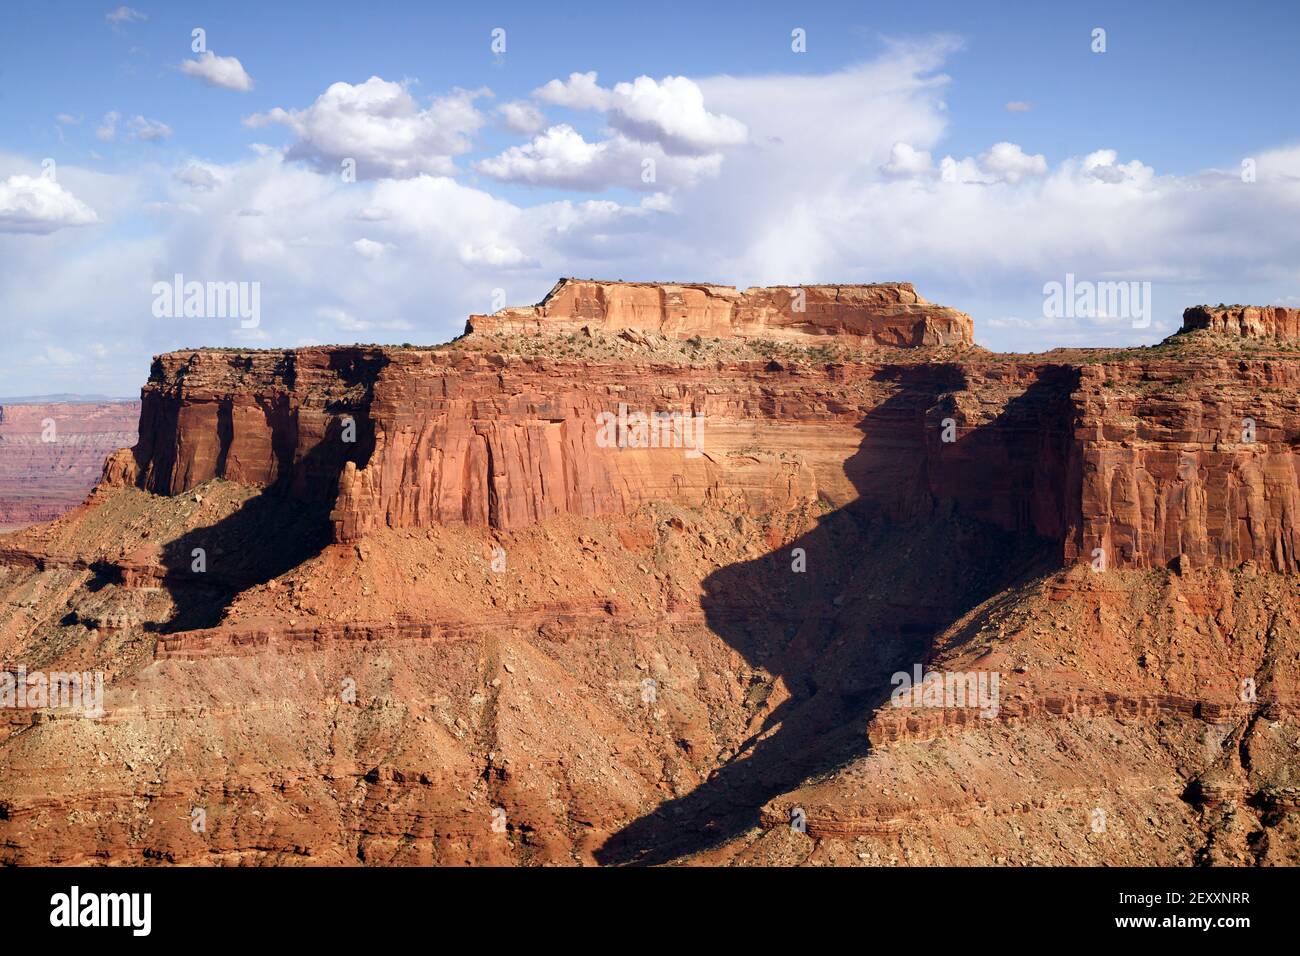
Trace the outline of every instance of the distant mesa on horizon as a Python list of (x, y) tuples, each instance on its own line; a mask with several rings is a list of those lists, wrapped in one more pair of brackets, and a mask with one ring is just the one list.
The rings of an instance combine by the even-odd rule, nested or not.
[(8, 397), (0, 396), (0, 405), (74, 404), (99, 404), (138, 401), (138, 397), (110, 396), (95, 394), (55, 393), (47, 395), (33, 395)]

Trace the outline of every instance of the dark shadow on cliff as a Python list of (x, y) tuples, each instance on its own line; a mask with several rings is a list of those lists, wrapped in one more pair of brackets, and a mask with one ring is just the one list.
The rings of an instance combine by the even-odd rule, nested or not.
[[(867, 725), (874, 711), (889, 700), (892, 674), (927, 661), (934, 638), (958, 617), (1007, 587), (1059, 564), (1060, 541), (1033, 528), (1034, 507), (1016, 498), (1015, 489), (1036, 489), (1052, 508), (1055, 476), (1038, 474), (1044, 456), (1067, 458), (1071, 420), (1060, 398), (1072, 387), (1067, 378), (1050, 375), (1031, 384), (988, 423), (967, 422), (951, 396), (966, 387), (960, 366), (934, 365), (885, 368), (878, 377), (896, 382), (900, 389), (859, 423), (864, 439), (844, 469), (860, 497), (820, 518), (812, 530), (759, 559), (722, 568), (706, 579), (702, 603), (708, 626), (755, 667), (784, 683), (788, 697), (768, 713), (755, 706), (748, 738), (692, 792), (665, 803), (612, 836), (595, 855), (602, 864), (661, 864), (730, 840), (756, 825), (765, 802), (869, 752)], [(943, 419), (950, 416), (963, 424), (958, 441), (942, 442)], [(798, 548), (807, 558), (803, 574), (791, 569)]]
[[(317, 386), (326, 388), (325, 401), (313, 414), (325, 413), (323, 435), (305, 455), (297, 457), (304, 409), (293, 399), (300, 375), (297, 352), (285, 351), (272, 372), (278, 387), (252, 396), (252, 402), (264, 415), (276, 480), (231, 515), (207, 527), (192, 529), (162, 548), (163, 584), (176, 607), (171, 619), (148, 629), (166, 634), (218, 625), (238, 593), (277, 577), (319, 553), (334, 538), (330, 515), (337, 495), (339, 476), (348, 460), (364, 468), (374, 450), (375, 436), (369, 409), (375, 383), (390, 359), (372, 347), (331, 350), (326, 368), (332, 377)], [(170, 384), (160, 358), (151, 369), (150, 384), (142, 395), (140, 439), (132, 450), (141, 489), (165, 494), (184, 479), (177, 479), (176, 439), (180, 429), (180, 410), (189, 401), (184, 370)], [(236, 452), (235, 405), (227, 398), (216, 401), (215, 427), (218, 445), (212, 473), (224, 478)], [(218, 354), (213, 361), (226, 361), (237, 375), (252, 375), (255, 361), (248, 354)], [(317, 428), (320, 418), (308, 423)]]
[[(318, 554), (334, 540), (331, 514), (337, 494), (338, 478), (346, 460), (366, 463), (374, 447), (373, 429), (357, 414), (357, 441), (342, 442), (342, 419), (331, 421), (324, 438), (306, 456), (294, 461), (294, 443), (273, 432), (272, 449), (278, 463), (279, 480), (244, 503), (237, 511), (209, 526), (193, 529), (165, 545), (162, 550), (163, 584), (176, 607), (171, 619), (147, 629), (164, 634), (218, 626), (234, 599), (243, 591), (286, 573)], [(230, 429), (221, 429), (222, 445), (219, 460), (224, 468), (230, 441)]]
[[(319, 553), (333, 540), (329, 505), (300, 501), (281, 489), (268, 490), (248, 500), (239, 510), (211, 525), (184, 534), (163, 547), (162, 562), (166, 572), (163, 583), (176, 609), (168, 621), (148, 628), (164, 634), (217, 626), (238, 593), (282, 575)], [(196, 569), (197, 552), (202, 555), (202, 570)]]

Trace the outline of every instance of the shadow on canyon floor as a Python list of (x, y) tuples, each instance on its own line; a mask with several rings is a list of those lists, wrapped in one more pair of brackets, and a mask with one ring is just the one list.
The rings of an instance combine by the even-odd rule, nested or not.
[[(292, 408), (282, 396), (261, 406), (277, 478), (233, 514), (211, 525), (188, 532), (163, 548), (164, 583), (176, 608), (170, 619), (149, 629), (163, 634), (217, 626), (238, 593), (277, 577), (320, 553), (333, 539), (332, 513), (342, 469), (350, 461), (364, 468), (375, 448), (375, 433), (369, 409), (373, 384), (388, 358), (360, 353), (342, 353), (331, 356), (330, 368), (350, 391), (363, 390), (359, 396), (342, 397), (324, 404), (326, 422), (319, 441), (301, 458), (297, 458), (301, 409)], [(236, 443), (234, 405), (226, 400), (216, 408), (216, 428), (219, 444), (213, 472), (225, 478)], [(149, 447), (143, 440), (133, 451), (143, 475), (150, 457)], [(278, 374), (292, 387), (297, 373), (290, 357)], [(171, 476), (176, 467), (174, 456), (163, 457), (159, 474)], [(202, 570), (197, 570), (198, 551), (202, 553)]]
[[(350, 446), (338, 440), (341, 425), (336, 422), (329, 427), (323, 440), (299, 462), (293, 462), (293, 444), (283, 440), (273, 443), (281, 479), (245, 502), (238, 510), (214, 524), (187, 532), (163, 548), (164, 584), (176, 608), (169, 620), (150, 629), (160, 633), (171, 633), (217, 626), (238, 593), (276, 578), (320, 553), (333, 539), (332, 511), (337, 492), (338, 476), (346, 460), (368, 459), (374, 436), (364, 430), (361, 443)], [(218, 460), (218, 474), (224, 473), (231, 439), (230, 430), (219, 426), (222, 447)], [(201, 552), (202, 565), (195, 564)]]
[[(148, 629), (164, 634), (213, 627), (220, 623), (228, 607), (242, 591), (275, 578), (320, 553), (333, 539), (329, 504), (300, 501), (279, 489), (263, 491), (229, 516), (209, 526), (192, 530), (166, 545), (163, 550), (164, 584), (176, 609), (170, 619)], [(202, 570), (196, 570), (199, 553), (202, 557)]]
[[(614, 834), (595, 855), (601, 864), (662, 864), (732, 839), (757, 824), (763, 804), (808, 779), (868, 753), (867, 725), (874, 711), (889, 700), (892, 674), (928, 660), (933, 638), (964, 613), (1013, 584), (1059, 565), (1060, 542), (1035, 531), (1030, 502), (998, 499), (1006, 489), (1035, 487), (1043, 447), (1068, 435), (1069, 418), (1060, 416), (1059, 381), (1037, 381), (1007, 403), (995, 420), (971, 428), (949, 445), (938, 435), (954, 392), (965, 387), (959, 367), (936, 365), (890, 371), (902, 389), (859, 423), (865, 437), (844, 469), (860, 495), (856, 501), (821, 518), (816, 528), (759, 559), (720, 569), (706, 580), (703, 604), (708, 626), (753, 665), (783, 683), (788, 696), (754, 726), (735, 754), (691, 792), (671, 800)], [(1005, 475), (954, 474), (950, 471), (991, 452)], [(796, 549), (804, 551), (806, 572), (793, 572)]]

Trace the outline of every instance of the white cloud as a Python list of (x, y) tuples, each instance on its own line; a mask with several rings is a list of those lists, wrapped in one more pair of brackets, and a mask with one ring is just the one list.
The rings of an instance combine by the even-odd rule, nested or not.
[(356, 252), (364, 258), (372, 260), (378, 259), (390, 248), (388, 244), (375, 241), (364, 237), (354, 241), (352, 245)]
[(116, 8), (105, 15), (106, 21), (115, 27), (121, 26), (123, 24), (136, 21), (143, 21), (149, 19), (146, 15), (139, 11), (125, 5), (121, 5)]
[(1008, 142), (998, 142), (988, 152), (980, 155), (980, 167), (985, 176), (996, 182), (1017, 183), (1028, 176), (1041, 176), (1047, 172), (1047, 164), (1045, 156), (1041, 154), (1030, 155), (1025, 153), (1019, 145)]
[(529, 136), (536, 134), (546, 126), (546, 119), (542, 111), (532, 104), (525, 100), (502, 103), (497, 109), (502, 125), (507, 129), (513, 132)]
[(1005, 104), (1004, 110), (1011, 112), (1030, 112), (1033, 108), (1031, 103), (1024, 101), (1012, 101)]
[(657, 144), (638, 143), (619, 135), (599, 142), (588, 142), (569, 125), (559, 125), (550, 128), (526, 144), (511, 147), (496, 156), (476, 163), (475, 167), (479, 172), (498, 180), (585, 191), (598, 191), (614, 186), (643, 190), (653, 190), (691, 184), (704, 177), (717, 175), (722, 163), (722, 155), (688, 156), (667, 155)]
[(61, 113), (56, 115), (56, 122), (62, 125), (79, 125), (82, 121), (84, 117), (78, 116), (74, 116), (67, 113)]
[(109, 111), (104, 116), (95, 133), (96, 137), (102, 141), (110, 141), (115, 138), (117, 124), (120, 119), (120, 114), (115, 111)]
[(880, 172), (887, 177), (897, 179), (929, 179), (937, 177), (944, 182), (983, 185), (1002, 183), (1015, 184), (1026, 178), (1045, 175), (1048, 168), (1045, 155), (1028, 155), (1017, 143), (999, 142), (977, 158), (967, 157), (960, 160), (946, 155), (935, 169), (930, 152), (918, 149), (903, 141), (892, 146), (889, 160), (880, 167)]
[(456, 169), (452, 157), (468, 151), (473, 136), (485, 121), (473, 102), (486, 91), (454, 90), (421, 109), (404, 85), (373, 76), (362, 84), (334, 83), (310, 106), (301, 110), (276, 109), (249, 117), (245, 123), (255, 128), (277, 123), (288, 127), (297, 138), (287, 154), (291, 159), (304, 159), (319, 168), (337, 174), (344, 159), (355, 159), (357, 179), (402, 178), (426, 174), (450, 174)]
[(186, 74), (197, 78), (208, 85), (235, 91), (246, 92), (250, 91), (255, 87), (253, 81), (238, 58), (231, 56), (224, 57), (216, 55), (213, 51), (206, 51), (194, 59), (183, 61), (180, 65), (181, 70)]
[(176, 179), (196, 190), (211, 190), (219, 186), (219, 180), (213, 167), (200, 163), (191, 163), (174, 174)]
[(1122, 164), (1116, 162), (1118, 155), (1114, 149), (1102, 149), (1089, 154), (1084, 158), (1081, 168), (1084, 176), (1109, 184), (1132, 183), (1144, 183), (1150, 181), (1154, 174), (1154, 170), (1137, 160)]
[(673, 211), (675, 207), (671, 195), (661, 192), (652, 194), (643, 198), (640, 203), (640, 208), (652, 212), (669, 212)]
[(521, 250), (512, 244), (495, 241), (489, 241), (480, 245), (474, 245), (470, 243), (462, 243), (459, 252), (459, 257), (462, 263), (472, 266), (487, 266), (497, 268), (513, 268), (536, 265), (536, 261), (531, 259)]
[(410, 331), (414, 328), (410, 323), (403, 320), (392, 320), (374, 321), (358, 319), (351, 313), (344, 309), (325, 305), (317, 310), (317, 316), (339, 329), (346, 332), (379, 331)]
[(546, 103), (577, 110), (594, 110), (603, 111), (609, 108), (610, 92), (598, 85), (596, 71), (584, 73), (571, 73), (567, 81), (553, 79), (533, 92), (534, 96)]
[(0, 182), (0, 232), (48, 234), (65, 227), (88, 225), (98, 222), (98, 217), (92, 209), (55, 181), (44, 176), (36, 177), (14, 175)]
[[(0, 282), (6, 313), (24, 316), (32, 337), (13, 350), (13, 387), (31, 391), (96, 390), (129, 395), (147, 374), (150, 354), (181, 346), (247, 342), (230, 323), (160, 322), (149, 317), (150, 283), (179, 272), (196, 279), (260, 280), (263, 298), (261, 342), (278, 346), (356, 339), (440, 342), (460, 332), (466, 314), (489, 310), (497, 287), (511, 304), (534, 302), (564, 273), (632, 279), (704, 279), (741, 285), (909, 279), (925, 297), (971, 312), (980, 344), (1017, 350), (1155, 341), (1196, 301), (1272, 301), (1296, 291), (1300, 258), (1300, 145), (1256, 154), (1258, 181), (1245, 185), (1237, 168), (1173, 177), (1106, 149), (1037, 158), (1046, 145), (1027, 139), (963, 158), (944, 155), (950, 116), (943, 65), (951, 40), (896, 46), (876, 60), (826, 74), (695, 78), (710, 113), (734, 118), (748, 129), (747, 143), (696, 156), (675, 156), (615, 129), (592, 137), (549, 131), (487, 160), (503, 178), (575, 189), (632, 187), (641, 201), (569, 198), (525, 205), (502, 198), (485, 170), (481, 187), (429, 172), (458, 154), (442, 139), (430, 150), (424, 102), (395, 98), (393, 117), (367, 101), (302, 117), (301, 156), (326, 157), (315, 170), (265, 146), (237, 162), (215, 163), (197, 156), (174, 167), (140, 163), (116, 175), (59, 165), (59, 182), (97, 211), (104, 228), (61, 229), (35, 243), (25, 236), (0, 235)], [(1043, 319), (1043, 284), (1069, 273), (1082, 279), (1153, 281), (1155, 314), (1148, 330), (1117, 318)], [(371, 143), (372, 167), (353, 148), (362, 182), (343, 183), (330, 151), (359, 140)], [(35, 366), (46, 345), (84, 351), (85, 367)], [(104, 342), (116, 360), (98, 371), (90, 352), (69, 342)], [(0, 156), (0, 176), (31, 173), (34, 163)], [(190, 164), (210, 171), (217, 188), (195, 188)], [(658, 183), (640, 182), (641, 159), (656, 158)], [(132, 215), (148, 202), (167, 213), (139, 223)], [(326, 130), (350, 124), (363, 132), (331, 141)], [(104, 241), (116, 221), (131, 224)]]
[(739, 145), (746, 142), (748, 134), (745, 124), (732, 117), (709, 112), (705, 107), (703, 91), (695, 81), (681, 76), (668, 76), (659, 81), (643, 75), (630, 82), (620, 82), (611, 89), (600, 88), (595, 72), (571, 74), (567, 81), (553, 80), (533, 93), (536, 97), (546, 102), (574, 109), (595, 110), (606, 113), (609, 124), (629, 139), (644, 143), (657, 143), (666, 153), (695, 155), (712, 152), (722, 147)]
[(147, 119), (143, 116), (137, 115), (130, 121), (129, 126), (134, 137), (142, 141), (159, 141), (169, 138), (172, 134), (172, 130), (167, 124), (160, 121)]
[(880, 167), (882, 174), (893, 177), (912, 177), (933, 172), (931, 154), (927, 151), (917, 150), (907, 143), (898, 142), (892, 146), (889, 161)]
[(74, 352), (58, 345), (48, 345), (43, 350), (41, 358), (46, 363), (58, 366), (75, 366), (81, 362), (81, 356)]

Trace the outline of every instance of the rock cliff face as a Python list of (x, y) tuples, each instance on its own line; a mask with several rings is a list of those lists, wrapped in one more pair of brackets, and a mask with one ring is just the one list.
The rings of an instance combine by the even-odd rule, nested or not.
[(1202, 306), (1186, 309), (1183, 318), (1183, 331), (1202, 329), (1255, 339), (1270, 338), (1300, 343), (1300, 309), (1277, 307), (1238, 306)]
[(590, 331), (649, 333), (680, 340), (696, 337), (734, 337), (803, 342), (829, 336), (866, 345), (912, 347), (972, 344), (972, 321), (966, 314), (925, 301), (909, 283), (753, 288), (742, 291), (727, 286), (599, 282), (594, 280), (562, 279), (537, 306), (504, 309), (492, 315), (470, 317), (467, 331), (524, 333)]
[(1249, 560), (1274, 571), (1300, 571), (1300, 359), (1203, 359), (1164, 363), (1100, 363), (1083, 368), (1075, 401), (1078, 411), (1074, 470), (1081, 481), (1081, 531), (1067, 545), (1066, 558), (1088, 561), (1099, 548), (1111, 565), (1125, 567), (1162, 567), (1177, 559), (1194, 567), (1234, 568)]
[(255, 353), (202, 352), (164, 356), (144, 393), (140, 446), (109, 461), (108, 480), (176, 494), (215, 477), (290, 491), (308, 500), (332, 502), (337, 541), (350, 541), (379, 528), (422, 528), (451, 523), (515, 529), (558, 515), (626, 514), (653, 500), (697, 506), (734, 500), (756, 514), (820, 500), (835, 508), (850, 504), (899, 522), (948, 509), (1016, 533), (1030, 532), (1053, 542), (1063, 560), (1123, 567), (1164, 567), (1177, 559), (1196, 567), (1235, 567), (1246, 561), (1289, 572), (1300, 563), (1300, 499), (1296, 479), (1300, 426), (1300, 362), (1279, 360), (1184, 359), (1118, 363), (1031, 362), (975, 356), (965, 362), (784, 363), (775, 360), (664, 367), (635, 360), (568, 362), (465, 350), (378, 349)]
[(92, 489), (101, 472), (106, 458), (117, 449), (135, 442), (140, 407), (138, 402), (59, 402), (53, 403), (0, 405), (0, 530), (52, 519), (78, 505)]
[(104, 468), (108, 482), (134, 484), (159, 494), (177, 494), (215, 476), (254, 485), (287, 487), (300, 497), (319, 499), (333, 496), (344, 461), (367, 457), (373, 440), (366, 409), (377, 374), (388, 360), (381, 349), (347, 348), (243, 353), (220, 350), (165, 354), (157, 358), (142, 394), (138, 445), (113, 457)]
[[(888, 341), (878, 317), (933, 311), (907, 287), (809, 287), (807, 302), (873, 301), (807, 328), (759, 305), (787, 291), (565, 282), (540, 306), (471, 321), (474, 332), (443, 348), (336, 347), (283, 351), (205, 350), (159, 356), (142, 395), (139, 443), (112, 456), (90, 501), (59, 519), (0, 540), (0, 663), (44, 670), (103, 670), (107, 685), (102, 719), (36, 705), (0, 709), (0, 863), (170, 862), (239, 864), (1002, 863), (1300, 863), (1300, 360), (1274, 337), (1233, 349), (1219, 331), (1194, 330), (1156, 348), (1003, 357), (965, 346), (970, 336), (926, 344), (935, 324)], [(893, 677), (919, 668), (1000, 677), (995, 712), (892, 701)]]

